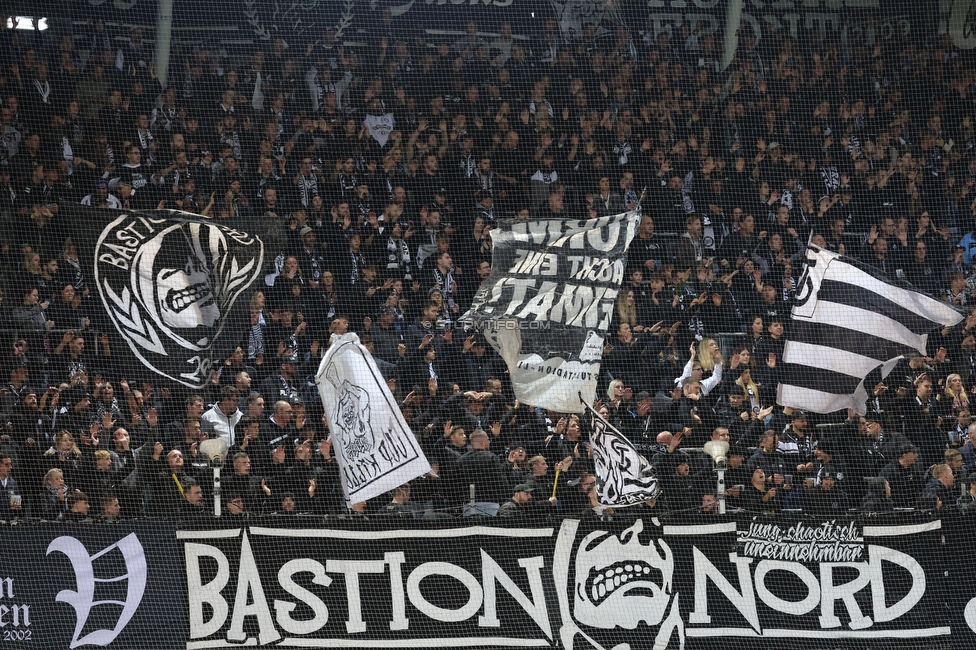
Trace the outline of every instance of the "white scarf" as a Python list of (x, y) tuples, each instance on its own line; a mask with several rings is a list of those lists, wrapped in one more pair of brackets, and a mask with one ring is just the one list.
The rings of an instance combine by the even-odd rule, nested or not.
[(42, 100), (45, 104), (49, 103), (49, 96), (51, 92), (50, 84), (46, 79), (43, 84), (43, 86), (39, 80), (35, 79), (33, 83), (35, 87), (40, 95)]
[(626, 165), (628, 162), (628, 155), (633, 152), (631, 145), (626, 141), (615, 144), (612, 151), (618, 155), (618, 161), (620, 165)]

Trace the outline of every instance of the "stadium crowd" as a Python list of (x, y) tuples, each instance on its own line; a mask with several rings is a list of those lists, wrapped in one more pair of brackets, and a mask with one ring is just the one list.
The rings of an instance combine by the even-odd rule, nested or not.
[[(852, 257), (969, 311), (976, 296), (972, 259), (976, 174), (972, 65), (946, 41), (846, 44), (821, 32), (796, 41), (783, 32), (743, 35), (731, 66), (720, 70), (721, 43), (688, 30), (644, 38), (620, 26), (605, 33), (588, 23), (576, 40), (545, 19), (538, 34), (513, 34), (513, 25), (469, 25), (454, 43), (400, 27), (387, 11), (364, 48), (345, 47), (333, 30), (233, 56), (199, 46), (173, 58), (165, 90), (138, 27), (119, 48), (103, 22), (80, 34), (7, 30), (0, 35), (0, 164), (5, 346), (0, 426), (0, 519), (101, 520), (147, 516), (204, 518), (213, 512), (211, 469), (199, 443), (219, 437), (230, 445), (222, 479), (223, 515), (295, 514), (420, 517), (427, 513), (539, 517), (554, 515), (623, 516), (596, 503), (586, 418), (544, 411), (514, 399), (505, 365), (480, 334), (455, 326), (491, 267), (491, 230), (500, 218), (590, 218), (643, 207), (605, 354), (597, 407), (654, 462), (663, 494), (630, 512), (717, 511), (712, 460), (688, 450), (714, 439), (730, 442), (727, 504), (747, 510), (801, 509), (819, 514), (910, 507), (944, 508), (975, 500), (976, 468), (970, 401), (976, 399), (976, 310), (956, 327), (932, 334), (928, 351), (869, 381), (868, 413), (809, 414), (775, 405), (778, 370), (807, 241)], [(236, 351), (216, 367), (207, 391), (183, 395), (147, 371), (113, 362), (113, 336), (62, 220), (78, 218), (77, 204), (107, 209), (180, 209), (261, 233), (272, 253), (263, 288), (250, 297), (250, 321)], [(344, 505), (322, 408), (311, 378), (332, 339), (354, 330), (373, 354), (435, 470), (374, 503)]]

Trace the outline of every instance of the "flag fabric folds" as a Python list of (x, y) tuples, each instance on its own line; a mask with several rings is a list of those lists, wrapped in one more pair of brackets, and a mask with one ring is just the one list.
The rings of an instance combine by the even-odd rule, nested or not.
[(476, 294), (471, 308), (460, 321), (482, 333), (508, 365), (516, 398), (525, 403), (560, 412), (583, 412), (577, 394), (595, 396), (604, 343), (626, 267), (626, 253), (640, 219), (639, 211), (585, 220), (553, 219), (534, 221), (503, 220), (491, 232), (493, 245), (492, 270)]
[(79, 269), (92, 287), (92, 326), (110, 336), (112, 366), (131, 373), (145, 368), (158, 376), (154, 379), (167, 387), (201, 390), (210, 384), (212, 371), (247, 337), (249, 298), (261, 285), (266, 248), (259, 235), (193, 214), (164, 210), (123, 212), (67, 205), (60, 212), (64, 230), (50, 233), (53, 248), (58, 237), (70, 239), (78, 255)]
[(810, 246), (807, 253), (806, 269), (798, 284), (796, 301), (792, 309), (790, 327), (783, 355), (784, 366), (778, 388), (778, 404), (823, 413), (850, 408), (863, 415), (866, 411), (867, 391), (863, 382), (869, 373), (880, 368), (882, 377), (886, 376), (902, 357), (926, 353), (928, 333), (958, 323), (964, 316), (949, 305), (911, 288), (903, 283), (896, 283), (875, 269), (830, 251)]
[(385, 493), (431, 471), (431, 467), (373, 359), (355, 333), (348, 333), (335, 340), (321, 361), (316, 380), (331, 434), (332, 450), (338, 462), (344, 496), (348, 503), (362, 502)]
[(661, 489), (659, 483), (647, 459), (641, 455), (630, 441), (619, 431), (603, 418), (580, 396), (582, 405), (591, 417), (591, 429), (590, 442), (597, 481), (595, 486), (599, 504), (610, 507), (626, 507), (636, 505), (659, 496)]

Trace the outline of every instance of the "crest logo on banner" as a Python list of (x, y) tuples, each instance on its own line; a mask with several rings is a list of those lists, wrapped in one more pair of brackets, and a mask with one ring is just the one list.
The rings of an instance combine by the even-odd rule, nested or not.
[[(271, 29), (277, 32), (287, 30), (295, 35), (299, 36), (317, 25), (315, 17), (319, 15), (321, 10), (333, 4), (333, 0), (293, 0), (289, 2), (277, 0), (273, 4), (273, 13), (268, 17), (271, 22)], [(254, 30), (255, 35), (262, 40), (272, 40), (272, 34), (264, 25), (260, 11), (261, 3), (257, 0), (242, 0), (244, 9), (243, 13), (247, 22)], [(337, 37), (341, 37), (345, 31), (352, 23), (355, 17), (356, 0), (344, 0), (340, 17), (334, 27)]]
[[(68, 557), (75, 574), (76, 592), (66, 588), (57, 594), (56, 601), (68, 604), (75, 609), (76, 621), (70, 648), (88, 645), (106, 646), (114, 641), (124, 629), (136, 612), (142, 600), (147, 582), (147, 563), (144, 550), (135, 533), (131, 533), (119, 541), (90, 556), (83, 543), (71, 536), (62, 536), (55, 539), (48, 545), (47, 554), (58, 551)], [(121, 609), (113, 629), (98, 629), (81, 636), (93, 608), (103, 606)], [(114, 551), (121, 554), (126, 570), (125, 574), (106, 578), (96, 577), (95, 563)], [(113, 600), (95, 600), (95, 591), (98, 583), (115, 583), (126, 580), (126, 594), (124, 602)]]
[(211, 365), (210, 354), (229, 320), (228, 316), (242, 294), (259, 278), (264, 260), (263, 244), (260, 239), (226, 226), (169, 218), (123, 215), (104, 228), (95, 245), (94, 266), (95, 283), (105, 309), (123, 339), (138, 359), (155, 372), (192, 389), (202, 388), (209, 380)]

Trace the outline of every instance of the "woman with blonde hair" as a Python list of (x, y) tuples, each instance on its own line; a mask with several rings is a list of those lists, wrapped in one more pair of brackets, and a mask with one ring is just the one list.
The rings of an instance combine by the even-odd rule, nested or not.
[(716, 367), (720, 367), (724, 365), (724, 360), (719, 346), (715, 340), (710, 338), (704, 338), (698, 345), (697, 357), (702, 369), (703, 373), (710, 373), (714, 371)]
[(949, 405), (954, 413), (964, 408), (969, 409), (969, 402), (966, 390), (963, 384), (961, 376), (955, 372), (946, 377), (944, 395)]
[(57, 469), (70, 476), (78, 468), (81, 461), (82, 453), (77, 445), (71, 432), (62, 428), (55, 436), (54, 444), (43, 454), (43, 464), (48, 469)]
[(618, 294), (617, 307), (617, 321), (618, 325), (626, 323), (633, 328), (637, 326), (637, 312), (634, 291), (631, 289), (625, 289)]
[(762, 408), (761, 398), (759, 385), (754, 382), (751, 376), (751, 370), (748, 366), (743, 368), (741, 373), (735, 383), (745, 389), (747, 395), (750, 401), (751, 409), (753, 413), (759, 413)]
[(609, 399), (609, 403), (612, 408), (618, 406), (622, 401), (624, 397), (625, 386), (623, 380), (612, 380), (609, 384), (607, 390), (607, 395)]
[(700, 381), (701, 395), (707, 395), (722, 381), (724, 360), (717, 342), (713, 339), (705, 338), (697, 345), (693, 342), (689, 349), (690, 357), (684, 368), (682, 375), (675, 380), (676, 385), (683, 385), (684, 380), (690, 377)]

